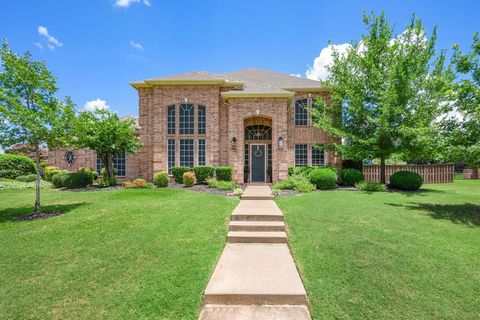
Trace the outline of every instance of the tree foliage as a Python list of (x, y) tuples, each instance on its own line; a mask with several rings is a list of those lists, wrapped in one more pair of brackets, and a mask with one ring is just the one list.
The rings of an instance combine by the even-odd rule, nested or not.
[(62, 102), (54, 96), (57, 92), (56, 79), (48, 69), (44, 62), (32, 61), (32, 56), (28, 52), (21, 56), (11, 51), (7, 42), (5, 41), (0, 51), (0, 57), (3, 70), (0, 74), (0, 144), (6, 148), (14, 144), (22, 144), (32, 146), (34, 151), (37, 173), (35, 214), (40, 214), (40, 162), (42, 147), (46, 146), (52, 148), (64, 145), (68, 140), (75, 113), (73, 104), (68, 97)]
[(364, 23), (368, 32), (361, 37), (361, 41), (352, 43), (350, 49), (344, 54), (334, 51), (333, 56), (333, 63), (329, 68), (330, 74), (324, 84), (330, 91), (331, 97), (325, 108), (312, 109), (313, 116), (318, 119), (315, 124), (335, 137), (331, 146), (349, 159), (380, 159), (382, 167), (381, 181), (385, 183), (385, 160), (393, 155), (400, 155), (406, 159), (417, 159), (433, 155), (436, 149), (434, 143), (437, 132), (436, 118), (443, 112), (442, 103), (450, 87), (452, 73), (445, 65), (445, 52), (435, 53), (437, 34), (436, 27), (430, 38), (426, 37), (427, 33), (420, 20), (414, 16), (401, 34), (396, 35), (383, 14), (378, 16), (364, 14)]
[(114, 156), (123, 152), (133, 154), (137, 152), (141, 146), (139, 139), (135, 131), (135, 119), (131, 118), (124, 118), (120, 119), (119, 115), (106, 110), (98, 109), (94, 111), (82, 111), (78, 118), (76, 128), (76, 139), (74, 143), (77, 148), (88, 148), (95, 151), (104, 166), (106, 177), (103, 177), (106, 182), (114, 181), (113, 160)]
[(444, 144), (442, 147), (444, 159), (450, 161), (464, 162), (470, 167), (480, 167), (480, 41), (478, 33), (475, 33), (471, 48), (471, 52), (463, 53), (460, 49), (458, 45), (454, 45), (454, 53), (452, 61), (454, 67), (457, 72), (464, 77), (455, 83), (454, 97), (449, 105), (449, 112), (442, 122), (442, 135)]

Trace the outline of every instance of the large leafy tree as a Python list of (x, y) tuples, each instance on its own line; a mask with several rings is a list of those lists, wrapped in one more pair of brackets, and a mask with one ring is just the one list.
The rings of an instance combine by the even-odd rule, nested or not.
[(75, 116), (73, 103), (68, 97), (64, 102), (54, 97), (58, 90), (55, 78), (43, 62), (33, 61), (31, 54), (27, 52), (22, 56), (11, 51), (7, 42), (5, 41), (0, 51), (0, 57), (3, 70), (0, 74), (0, 144), (5, 147), (18, 143), (28, 145), (33, 149), (37, 172), (36, 189), (36, 196), (34, 214), (41, 215), (40, 204), (40, 163), (42, 148), (46, 146), (53, 148), (64, 145), (68, 140), (72, 122)]
[(460, 49), (458, 45), (454, 45), (454, 53), (452, 61), (455, 70), (463, 77), (455, 83), (455, 95), (449, 105), (450, 109), (448, 114), (444, 119), (442, 128), (444, 145), (443, 147), (445, 160), (462, 162), (466, 163), (469, 167), (476, 168), (480, 167), (480, 41), (478, 33), (475, 33), (471, 48), (471, 52), (463, 53)]
[(451, 83), (452, 73), (444, 66), (445, 58), (443, 52), (435, 53), (435, 45), (437, 34), (436, 27), (430, 38), (425, 37), (427, 33), (422, 25), (421, 20), (414, 16), (402, 34), (395, 35), (383, 14), (378, 16), (364, 14), (364, 21), (367, 31), (358, 42), (353, 42), (346, 53), (333, 52), (333, 63), (329, 68), (330, 74), (324, 84), (330, 90), (331, 96), (328, 107), (313, 109), (314, 116), (317, 120), (315, 124), (337, 138), (330, 147), (342, 153), (344, 157), (361, 160), (366, 159), (380, 159), (381, 169), (381, 182), (385, 184), (385, 160), (394, 155), (399, 155), (407, 159), (416, 159), (430, 157), (436, 151), (434, 142), (437, 134), (436, 118), (443, 112), (442, 103)]
[(115, 155), (123, 152), (133, 154), (137, 152), (141, 146), (138, 136), (135, 131), (135, 120), (131, 118), (120, 118), (117, 114), (104, 109), (98, 109), (94, 111), (82, 111), (78, 117), (76, 129), (76, 140), (73, 144), (80, 148), (88, 148), (96, 152), (105, 169), (104, 181), (110, 183), (114, 182), (113, 160)]

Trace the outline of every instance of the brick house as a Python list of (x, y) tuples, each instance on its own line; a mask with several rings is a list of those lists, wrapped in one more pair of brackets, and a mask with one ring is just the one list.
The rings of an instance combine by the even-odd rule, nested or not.
[[(216, 166), (231, 165), (234, 169), (234, 176), (237, 182), (273, 182), (287, 178), (288, 165), (304, 166), (309, 165), (338, 165), (340, 160), (335, 154), (318, 150), (314, 145), (328, 142), (330, 137), (319, 129), (312, 126), (312, 118), (306, 107), (311, 107), (317, 98), (327, 99), (328, 93), (320, 86), (320, 82), (280, 73), (257, 69), (243, 69), (225, 74), (213, 74), (205, 72), (195, 72), (146, 80), (130, 83), (138, 91), (139, 101), (138, 131), (143, 147), (137, 155), (118, 155), (113, 163), (120, 177), (131, 179), (140, 177), (151, 181), (154, 173), (162, 170), (170, 172), (172, 167), (202, 165)], [(93, 152), (88, 150), (56, 150), (49, 153), (49, 163), (64, 168), (75, 169), (82, 166), (89, 166), (100, 169), (100, 164)]]

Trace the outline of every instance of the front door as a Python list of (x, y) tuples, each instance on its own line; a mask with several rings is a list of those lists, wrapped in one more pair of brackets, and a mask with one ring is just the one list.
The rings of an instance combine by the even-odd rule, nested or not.
[(266, 158), (265, 151), (265, 145), (261, 145), (251, 144), (251, 168), (250, 172), (251, 176), (251, 182), (265, 182), (265, 170), (266, 172), (265, 163)]

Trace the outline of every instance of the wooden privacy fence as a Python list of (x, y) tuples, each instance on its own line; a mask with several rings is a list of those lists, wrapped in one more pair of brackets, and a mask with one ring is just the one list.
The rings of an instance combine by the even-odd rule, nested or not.
[[(389, 177), (394, 173), (398, 171), (412, 171), (417, 173), (421, 175), (424, 183), (446, 183), (453, 182), (454, 178), (454, 164), (435, 164), (433, 165), (386, 165), (386, 182), (389, 183)], [(364, 165), (363, 170), (364, 176), (366, 181), (371, 181), (380, 182), (380, 165)]]

